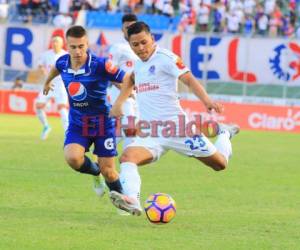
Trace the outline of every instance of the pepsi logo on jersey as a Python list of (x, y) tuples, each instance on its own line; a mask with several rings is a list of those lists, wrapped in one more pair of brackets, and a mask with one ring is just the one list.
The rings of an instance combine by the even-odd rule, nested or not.
[(68, 86), (68, 92), (70, 97), (75, 101), (83, 101), (87, 96), (87, 91), (84, 85), (79, 82), (70, 82)]

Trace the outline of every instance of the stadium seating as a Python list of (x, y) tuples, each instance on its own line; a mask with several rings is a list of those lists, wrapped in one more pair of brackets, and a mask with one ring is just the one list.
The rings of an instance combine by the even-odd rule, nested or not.
[[(123, 13), (108, 13), (104, 12), (88, 11), (86, 18), (86, 26), (90, 28), (96, 28), (117, 29), (121, 29), (121, 20)], [(160, 15), (140, 14), (138, 16), (139, 20), (146, 22), (150, 26), (151, 30), (159, 31), (168, 30), (172, 30), (172, 31), (176, 30), (178, 24), (180, 20), (180, 15), (173, 18), (170, 18), (166, 16)]]

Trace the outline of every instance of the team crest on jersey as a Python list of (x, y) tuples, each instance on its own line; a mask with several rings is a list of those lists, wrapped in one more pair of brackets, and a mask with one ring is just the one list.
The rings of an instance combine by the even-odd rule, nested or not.
[(70, 82), (68, 86), (68, 92), (71, 98), (75, 101), (83, 101), (87, 96), (87, 91), (84, 85), (79, 82)]
[(153, 65), (148, 69), (150, 70), (148, 70), (150, 75), (154, 75), (155, 73), (155, 69), (156, 71), (155, 65)]
[(112, 62), (113, 61), (107, 60), (105, 63), (105, 68), (107, 72), (111, 74), (115, 74), (118, 70), (118, 67), (115, 66)]
[(282, 44), (274, 48), (273, 51), (275, 52), (275, 56), (269, 59), (270, 67), (270, 68), (275, 76), (280, 80), (287, 81), (293, 81), (300, 77), (300, 46), (299, 46), (294, 42), (290, 42), (286, 45), (287, 44)]
[(179, 69), (184, 69), (185, 67), (185, 66), (181, 58), (178, 57), (176, 61), (176, 64)]

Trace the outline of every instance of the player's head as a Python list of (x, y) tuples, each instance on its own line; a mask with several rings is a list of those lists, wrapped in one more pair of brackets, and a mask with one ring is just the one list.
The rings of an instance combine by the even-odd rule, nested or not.
[(125, 14), (122, 18), (122, 29), (124, 36), (124, 37), (128, 42), (128, 38), (127, 31), (129, 26), (134, 23), (137, 22), (137, 16), (134, 14)]
[(88, 42), (87, 33), (85, 29), (81, 26), (72, 26), (67, 30), (66, 34), (67, 48), (72, 60), (79, 62), (84, 62), (86, 59), (88, 47)]
[(148, 60), (155, 50), (155, 41), (152, 35), (149, 27), (146, 23), (142, 22), (137, 22), (133, 24), (128, 28), (128, 39), (130, 46), (135, 53), (141, 60), (146, 61)]
[(63, 47), (64, 43), (63, 38), (60, 36), (53, 36), (51, 40), (51, 46), (53, 50), (57, 53), (61, 51)]

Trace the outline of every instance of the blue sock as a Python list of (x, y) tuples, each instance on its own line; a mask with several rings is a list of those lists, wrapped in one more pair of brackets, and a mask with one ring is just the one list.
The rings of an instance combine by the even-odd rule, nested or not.
[(78, 171), (81, 173), (89, 174), (91, 175), (98, 176), (100, 173), (100, 168), (97, 164), (93, 162), (86, 156), (84, 156), (84, 162)]
[(122, 185), (121, 184), (120, 179), (115, 180), (117, 181), (111, 182), (107, 182), (106, 180), (106, 185), (107, 185), (110, 191), (115, 191), (119, 193), (123, 193)]

